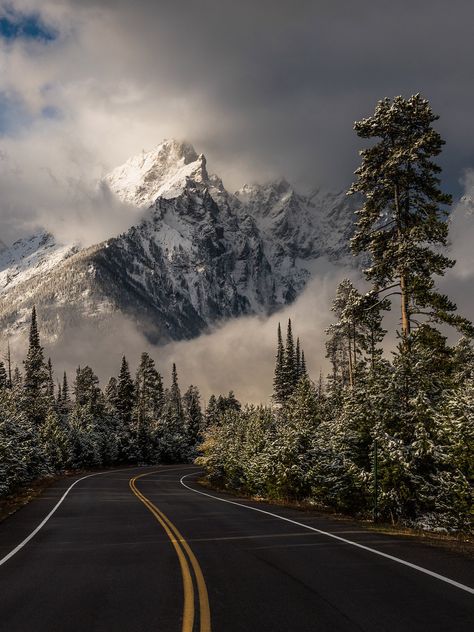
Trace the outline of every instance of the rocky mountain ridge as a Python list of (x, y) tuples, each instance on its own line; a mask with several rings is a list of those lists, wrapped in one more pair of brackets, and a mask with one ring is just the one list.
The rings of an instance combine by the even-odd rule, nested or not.
[(76, 244), (58, 244), (52, 235), (45, 233), (18, 242), (0, 252), (0, 330), (9, 334), (23, 330), (31, 305), (37, 304), (46, 338), (50, 341), (62, 341), (69, 328), (86, 321), (105, 328), (111, 314), (124, 314), (154, 343), (191, 338), (224, 320), (250, 314), (268, 314), (297, 298), (311, 276), (315, 262), (322, 257), (345, 263), (350, 260), (347, 243), (351, 232), (355, 202), (343, 193), (331, 193), (318, 190), (308, 196), (297, 193), (284, 179), (263, 185), (246, 185), (234, 194), (227, 191), (218, 176), (209, 174), (205, 157), (187, 143), (166, 140), (156, 148), (132, 158), (106, 176), (103, 181), (121, 201), (146, 210), (140, 221), (123, 234), (84, 250)]

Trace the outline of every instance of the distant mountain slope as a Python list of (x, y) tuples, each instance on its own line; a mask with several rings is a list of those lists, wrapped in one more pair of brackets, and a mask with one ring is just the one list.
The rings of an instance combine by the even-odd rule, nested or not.
[(103, 182), (123, 201), (148, 210), (142, 220), (123, 234), (83, 250), (72, 244), (60, 246), (50, 234), (37, 235), (0, 251), (0, 329), (7, 332), (22, 330), (32, 305), (37, 304), (46, 337), (51, 341), (63, 339), (69, 328), (83, 322), (104, 323), (111, 314), (120, 313), (132, 319), (143, 333), (154, 343), (193, 337), (222, 320), (247, 314), (267, 314), (294, 300), (306, 284), (318, 259), (325, 256), (333, 261), (349, 262), (348, 240), (352, 229), (354, 201), (344, 195), (318, 191), (308, 196), (300, 195), (284, 180), (264, 185), (247, 185), (234, 194), (228, 193), (219, 177), (208, 173), (205, 157), (197, 154), (189, 144), (166, 141), (151, 151), (132, 158), (105, 177)]

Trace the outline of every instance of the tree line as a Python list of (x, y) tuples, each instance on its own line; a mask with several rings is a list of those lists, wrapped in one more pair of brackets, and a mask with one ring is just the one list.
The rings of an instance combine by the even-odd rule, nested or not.
[[(432, 124), (438, 119), (425, 99), (418, 95), (407, 98), (384, 99), (377, 104), (374, 115), (354, 124), (358, 137), (377, 141), (360, 152), (362, 160), (350, 192), (360, 195), (363, 201), (357, 215), (351, 250), (369, 263), (364, 272), (371, 289), (363, 294), (347, 278), (338, 286), (332, 309), (335, 319), (327, 331), (326, 350), (332, 369), (326, 379), (313, 384), (300, 362), (289, 323), (285, 346), (278, 327), (273, 406), (249, 406), (240, 411), (227, 411), (216, 423), (207, 429), (198, 462), (204, 466), (210, 479), (218, 485), (270, 498), (304, 500), (314, 505), (430, 529), (467, 530), (472, 528), (474, 464), (474, 328), (468, 320), (456, 314), (456, 304), (436, 289), (435, 280), (456, 263), (446, 255), (450, 196), (440, 191), (440, 168), (434, 160), (440, 153), (444, 142)], [(399, 340), (394, 351), (385, 345), (384, 315), (398, 304), (400, 322), (391, 335)], [(448, 342), (447, 326), (461, 334), (456, 345)]]
[(127, 358), (123, 357), (118, 375), (111, 377), (104, 391), (100, 388), (99, 379), (90, 366), (78, 367), (71, 386), (66, 373), (56, 382), (51, 359), (46, 360), (40, 337), (36, 309), (32, 309), (28, 351), (21, 370), (13, 364), (9, 346), (4, 361), (0, 361), (0, 497), (15, 491), (21, 485), (41, 477), (66, 471), (124, 464), (147, 464), (192, 461), (207, 425), (211, 424), (227, 410), (240, 410), (240, 404), (231, 391), (227, 396), (212, 396), (207, 409), (203, 412), (198, 388), (192, 385), (181, 395), (176, 365), (172, 366), (170, 386), (165, 389), (162, 377), (149, 353), (142, 353), (136, 373), (132, 378)]

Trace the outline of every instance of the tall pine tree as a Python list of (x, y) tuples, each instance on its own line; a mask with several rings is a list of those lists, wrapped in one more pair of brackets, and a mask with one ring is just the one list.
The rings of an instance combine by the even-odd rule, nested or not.
[(440, 248), (447, 245), (448, 228), (446, 207), (451, 203), (451, 196), (441, 192), (439, 175), (441, 168), (432, 160), (440, 154), (444, 141), (432, 125), (439, 117), (433, 113), (428, 101), (418, 94), (406, 99), (400, 96), (379, 101), (372, 116), (355, 123), (355, 130), (360, 138), (379, 140), (374, 145), (361, 151), (362, 163), (356, 172), (357, 179), (351, 188), (350, 193), (361, 193), (365, 199), (363, 206), (357, 213), (358, 219), (352, 247), (355, 254), (370, 253), (371, 265), (365, 270), (366, 278), (373, 283), (373, 293), (378, 296), (398, 295), (400, 299), (402, 350), (409, 350), (412, 332), (422, 323), (448, 323), (471, 335), (474, 331), (468, 321), (455, 314), (456, 306), (449, 298), (435, 290), (433, 275), (443, 275), (446, 270), (454, 265), (454, 261), (440, 252)]
[(43, 349), (40, 343), (40, 338), (38, 329), (36, 309), (33, 305), (31, 317), (31, 322), (29, 336), (29, 346), (26, 359), (24, 362), (25, 367), (23, 385), (24, 397), (24, 409), (29, 419), (36, 424), (40, 424), (45, 420), (47, 411), (49, 406), (48, 395), (49, 373), (45, 363)]
[(122, 420), (126, 424), (130, 424), (135, 400), (135, 389), (133, 381), (131, 377), (128, 362), (125, 356), (123, 355), (117, 385), (117, 400), (116, 404), (117, 410)]
[(291, 319), (288, 320), (286, 341), (283, 365), (283, 381), (282, 379), (283, 386), (284, 400), (291, 396), (296, 386), (298, 379), (296, 368), (296, 353), (292, 329), (292, 324)]
[(280, 323), (278, 323), (277, 336), (277, 348), (273, 384), (273, 400), (277, 403), (282, 405), (285, 400), (284, 370), (284, 348)]

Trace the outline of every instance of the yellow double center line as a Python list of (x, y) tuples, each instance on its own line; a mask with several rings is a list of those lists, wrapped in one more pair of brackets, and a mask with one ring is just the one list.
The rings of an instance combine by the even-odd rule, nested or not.
[(158, 473), (154, 471), (134, 477), (128, 482), (132, 491), (154, 516), (164, 529), (172, 544), (178, 557), (182, 574), (184, 598), (182, 632), (193, 632), (195, 613), (195, 601), (193, 581), (189, 561), (193, 569), (198, 591), (200, 616), (200, 632), (211, 632), (210, 610), (207, 589), (199, 563), (185, 539), (174, 524), (146, 497), (139, 491), (135, 482), (143, 477)]

